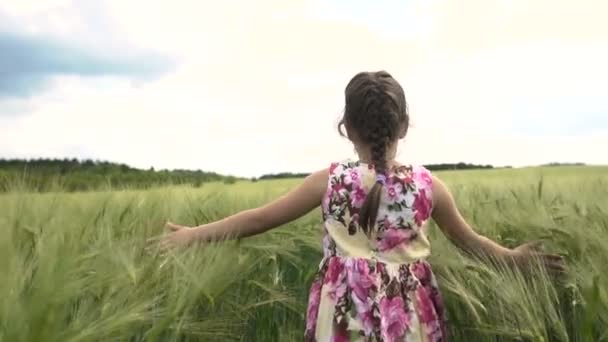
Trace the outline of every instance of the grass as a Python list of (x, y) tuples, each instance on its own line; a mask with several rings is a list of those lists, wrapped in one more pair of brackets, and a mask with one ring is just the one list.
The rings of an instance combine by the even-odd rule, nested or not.
[[(146, 239), (159, 234), (166, 219), (194, 226), (264, 203), (294, 187), (298, 180), (281, 180), (252, 183), (206, 184), (201, 188), (169, 187), (145, 191), (115, 190), (66, 194), (62, 192), (30, 193), (22, 183), (13, 183), (11, 191), (0, 196), (0, 341), (302, 341), (307, 291), (321, 256), (320, 245), (321, 223), (318, 211), (269, 233), (243, 240), (221, 243), (171, 254), (167, 258), (143, 252)], [(438, 174), (451, 187), (463, 214), (473, 226), (485, 235), (510, 247), (534, 239), (547, 239), (548, 250), (566, 254), (571, 272), (563, 279), (555, 282), (540, 270), (533, 278), (505, 269), (492, 268), (463, 256), (443, 236), (434, 224), (430, 228), (433, 247), (432, 263), (444, 294), (453, 341), (608, 341), (608, 195), (608, 167), (561, 167), (506, 170), (446, 172)]]

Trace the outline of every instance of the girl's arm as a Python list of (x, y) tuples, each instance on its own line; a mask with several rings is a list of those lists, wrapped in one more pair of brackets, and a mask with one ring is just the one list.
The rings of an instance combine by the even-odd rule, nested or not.
[(167, 248), (182, 245), (187, 245), (196, 241), (215, 241), (225, 239), (232, 239), (256, 235), (294, 220), (306, 214), (319, 206), (326, 191), (329, 171), (325, 169), (309, 175), (298, 187), (276, 200), (264, 206), (243, 211), (218, 221), (192, 228), (184, 227), (170, 223), (166, 226), (173, 231), (164, 237), (161, 243), (161, 248)]
[(483, 255), (492, 256), (500, 258), (513, 255), (513, 250), (506, 248), (491, 240), (475, 232), (469, 225), (462, 216), (457, 207), (453, 197), (446, 185), (433, 175), (433, 208), (432, 217), (439, 227), (448, 238), (459, 247), (465, 251), (478, 256)]
[(527, 264), (535, 257), (540, 257), (545, 266), (552, 270), (561, 271), (565, 269), (563, 258), (559, 255), (547, 254), (541, 252), (538, 248), (538, 243), (527, 243), (512, 249), (507, 248), (475, 232), (464, 219), (460, 213), (450, 192), (444, 183), (433, 175), (433, 197), (434, 207), (432, 215), (433, 219), (448, 238), (464, 251), (479, 257), (487, 256), (504, 261), (521, 265)]

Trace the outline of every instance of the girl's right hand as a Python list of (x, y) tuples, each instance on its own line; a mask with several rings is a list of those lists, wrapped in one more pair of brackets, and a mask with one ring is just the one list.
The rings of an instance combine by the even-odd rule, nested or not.
[(528, 269), (539, 259), (549, 273), (564, 273), (567, 269), (564, 259), (562, 256), (555, 254), (549, 254), (542, 251), (542, 241), (534, 241), (532, 242), (525, 243), (513, 249), (511, 254), (517, 266), (523, 267), (524, 269)]
[(189, 245), (194, 242), (195, 238), (194, 233), (195, 230), (193, 228), (176, 224), (169, 222), (165, 223), (165, 229), (169, 232), (162, 236), (153, 238), (149, 240), (149, 244), (157, 246), (161, 252), (178, 247), (185, 247)]

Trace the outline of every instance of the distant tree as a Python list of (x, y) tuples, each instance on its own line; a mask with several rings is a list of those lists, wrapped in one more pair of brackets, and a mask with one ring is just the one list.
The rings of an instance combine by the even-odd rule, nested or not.
[(296, 173), (282, 172), (284, 173), (270, 174), (266, 174), (259, 177), (259, 180), (280, 179), (297, 178), (303, 178), (309, 175), (309, 173)]
[(495, 168), (491, 165), (481, 165), (471, 164), (461, 162), (454, 164), (442, 163), (444, 164), (433, 164), (425, 165), (426, 168), (432, 171), (451, 170), (459, 170), (482, 169), (490, 169)]
[(232, 184), (236, 183), (236, 178), (232, 176), (229, 176), (225, 178), (223, 182), (225, 183), (223, 184)]
[(550, 167), (569, 166), (584, 166), (587, 164), (578, 162), (574, 163), (569, 163), (552, 162), (541, 166)]
[(199, 187), (206, 182), (226, 180), (230, 185), (240, 179), (233, 176), (228, 177), (212, 172), (207, 172), (199, 170), (176, 170), (172, 171), (164, 170), (157, 171), (152, 167), (148, 170), (135, 169), (125, 164), (118, 164), (105, 161), (94, 161), (89, 159), (81, 161), (74, 159), (45, 159), (39, 158), (28, 160), (20, 159), (0, 160), (0, 183), (0, 191), (6, 191), (7, 187), (11, 180), (26, 178), (25, 183), (30, 185), (31, 190), (45, 191), (56, 189), (59, 183), (66, 191), (79, 191), (97, 189), (104, 189), (108, 187), (148, 188), (152, 186), (164, 184), (190, 184)]

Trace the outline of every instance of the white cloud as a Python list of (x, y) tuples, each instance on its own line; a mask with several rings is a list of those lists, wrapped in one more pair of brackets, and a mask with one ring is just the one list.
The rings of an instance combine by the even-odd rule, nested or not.
[[(608, 141), (608, 127), (598, 127), (594, 132), (554, 130), (536, 136), (534, 127), (518, 134), (517, 129), (528, 122), (538, 125), (559, 115), (577, 116), (582, 113), (555, 113), (562, 103), (580, 103), (581, 111), (608, 111), (604, 101), (608, 72), (604, 62), (608, 57), (607, 31), (589, 2), (527, 7), (527, 3), (471, 1), (460, 3), (435, 0), (431, 6), (416, 2), (418, 21), (413, 34), (387, 35), (382, 27), (365, 20), (333, 20), (331, 16), (319, 17), (315, 3), (302, 1), (152, 2), (111, 0), (103, 7), (128, 41), (180, 55), (184, 62), (178, 70), (152, 83), (134, 84), (110, 78), (93, 81), (59, 77), (52, 92), (31, 99), (28, 105), (34, 108), (29, 115), (0, 117), (0, 156), (66, 156), (79, 155), (128, 163), (137, 167), (198, 168), (246, 176), (283, 171), (309, 171), (326, 166), (330, 161), (352, 155), (352, 147), (336, 133), (335, 125), (343, 105), (343, 88), (351, 77), (360, 70), (388, 69), (404, 86), (415, 126), (403, 145), (402, 160), (424, 163), (455, 162), (461, 161), (502, 165), (525, 165), (556, 161), (580, 161), (592, 163), (608, 163), (595, 149)], [(569, 30), (560, 26), (565, 19), (582, 24)]]
[(0, 5), (0, 9), (6, 10), (10, 13), (18, 15), (27, 14), (34, 12), (38, 12), (47, 10), (59, 7), (69, 6), (72, 2), (71, 0), (47, 0), (43, 1), (31, 0), (20, 0), (16, 1), (7, 1)]

